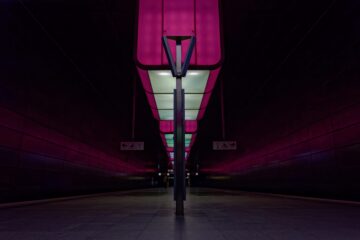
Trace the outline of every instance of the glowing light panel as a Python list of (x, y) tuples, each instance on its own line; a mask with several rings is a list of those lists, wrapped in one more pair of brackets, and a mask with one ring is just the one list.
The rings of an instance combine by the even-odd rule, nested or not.
[[(203, 117), (221, 67), (223, 52), (221, 38), (219, 0), (169, 0), (165, 1), (153, 0), (138, 0), (137, 33), (135, 52), (135, 58), (138, 72), (154, 117), (160, 121), (160, 130), (163, 143), (168, 153), (173, 152), (174, 144), (174, 98), (173, 93), (176, 86), (176, 81), (169, 70), (169, 65), (161, 41), (162, 36), (196, 36), (195, 50), (190, 60), (190, 66), (186, 76), (182, 80), (182, 84), (185, 94), (185, 133), (186, 159), (189, 155), (189, 152), (195, 141), (198, 121)], [(184, 41), (182, 45), (182, 61), (184, 61), (189, 41)], [(175, 42), (170, 42), (169, 46), (172, 52), (175, 53)], [(173, 154), (168, 154), (170, 160), (174, 158)]]
[[(176, 88), (176, 78), (172, 77), (171, 72), (164, 70), (149, 70), (148, 72), (152, 88), (154, 93), (168, 93), (172, 94), (174, 89)], [(204, 93), (207, 82), (209, 77), (210, 71), (208, 70), (199, 70), (197, 71), (193, 70), (189, 70), (186, 77), (182, 78), (182, 85), (184, 89), (185, 93)]]

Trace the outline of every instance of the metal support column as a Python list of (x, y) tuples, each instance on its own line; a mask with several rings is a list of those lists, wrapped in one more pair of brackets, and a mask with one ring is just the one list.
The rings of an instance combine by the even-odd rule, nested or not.
[[(184, 127), (185, 119), (185, 96), (184, 89), (182, 89), (182, 77), (185, 77), (188, 68), (195, 43), (195, 37), (168, 37), (171, 39), (176, 41), (176, 61), (174, 62), (167, 40), (167, 37), (163, 37), (163, 43), (171, 69), (173, 77), (176, 77), (176, 88), (174, 91), (174, 122), (175, 126), (174, 133), (174, 143), (175, 141), (174, 150), (175, 159), (174, 168), (174, 199), (176, 202), (176, 215), (180, 216), (184, 215), (184, 201), (186, 200), (185, 169), (185, 131)], [(182, 41), (190, 38), (190, 45), (183, 65), (182, 63)]]
[[(175, 182), (174, 195), (176, 203), (176, 215), (183, 215), (184, 213), (185, 188), (185, 171), (184, 154), (185, 146), (184, 123), (184, 91), (182, 88), (182, 77), (178, 75), (176, 79), (176, 88), (174, 91), (174, 111), (175, 129), (174, 133), (175, 141)], [(181, 73), (182, 68), (181, 63), (182, 58), (181, 54), (182, 50), (180, 40), (176, 40), (176, 69), (177, 73)]]

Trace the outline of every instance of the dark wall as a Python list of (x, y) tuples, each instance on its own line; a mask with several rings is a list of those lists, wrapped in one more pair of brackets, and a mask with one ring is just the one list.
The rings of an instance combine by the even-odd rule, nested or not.
[[(294, 5), (289, 7), (294, 13), (291, 17), (282, 15), (272, 9), (266, 9), (269, 15), (241, 14), (238, 20), (231, 25), (231, 19), (225, 18), (225, 26), (231, 26), (239, 38), (232, 38), (230, 33), (225, 32), (226, 46), (226, 58), (222, 75), (224, 86), (226, 133), (226, 140), (236, 140), (238, 144), (238, 151), (212, 151), (211, 146), (212, 140), (221, 140), (220, 103), (219, 95), (214, 95), (204, 120), (200, 124), (199, 139), (191, 158), (199, 164), (204, 176), (203, 184), (209, 186), (302, 195), (354, 199), (360, 200), (360, 85), (359, 76), (360, 50), (359, 46), (360, 36), (358, 29), (359, 15), (354, 13), (360, 8), (356, 1), (338, 2), (318, 5), (320, 10), (314, 13), (315, 6), (308, 6), (311, 11), (304, 15), (297, 6), (307, 1), (293, 1)], [(281, 24), (267, 25), (249, 25), (246, 19), (254, 19), (260, 22), (269, 23), (273, 20), (286, 24), (296, 23), (289, 28), (282, 28)], [(296, 39), (287, 50), (287, 45), (278, 46), (286, 40)], [(242, 25), (248, 26), (256, 35), (247, 35)], [(278, 31), (285, 34), (281, 37), (273, 33)], [(273, 60), (263, 62), (265, 56)], [(225, 11), (233, 12), (229, 5)], [(269, 44), (264, 48), (264, 40)], [(268, 41), (270, 37), (274, 38), (273, 42)], [(307, 20), (311, 24), (303, 25)], [(303, 33), (299, 30), (303, 26)], [(268, 55), (267, 50), (273, 52)], [(287, 6), (282, 3), (278, 6)], [(296, 14), (302, 15), (299, 19)]]
[[(60, 83), (39, 79), (19, 80), (11, 76), (7, 78), (2, 78), (0, 85), (0, 202), (95, 192), (149, 186), (152, 172), (156, 164), (156, 155), (148, 144), (146, 152), (120, 152), (120, 141), (129, 139), (130, 126), (127, 124), (130, 113), (112, 113), (105, 104), (95, 100), (97, 95), (91, 93), (85, 85), (83, 89), (77, 88), (75, 84), (66, 89), (67, 79)], [(83, 91), (78, 95), (75, 91)], [(85, 95), (88, 90), (90, 96)]]
[(110, 153), (95, 145), (90, 145), (91, 141), (81, 141), (62, 134), (59, 130), (51, 128), (40, 122), (0, 106), (0, 187), (0, 201), (20, 200), (44, 197), (88, 193), (110, 190), (124, 189), (149, 186), (150, 182), (145, 163), (144, 155), (134, 154), (118, 154)]
[[(158, 162), (158, 153), (155, 149), (160, 149), (161, 139), (147, 141), (148, 136), (156, 136), (156, 126), (139, 85), (137, 99), (138, 100), (136, 138), (145, 141), (145, 152), (120, 152), (120, 141), (130, 140), (131, 134), (132, 96), (134, 75), (131, 50), (132, 34), (115, 30), (107, 24), (111, 21), (116, 27), (123, 17), (127, 19), (129, 14), (119, 8), (111, 8), (112, 16), (92, 2), (85, 6), (58, 1), (53, 3), (28, 1), (24, 5), (11, 1), (4, 4), (0, 11), (0, 33), (1, 37), (0, 58), (0, 202), (87, 193), (150, 186), (152, 174)], [(120, 39), (119, 35), (124, 35), (122, 44), (104, 44)], [(97, 35), (96, 31), (104, 31)]]
[(338, 198), (360, 199), (360, 135), (360, 85), (354, 72), (349, 72), (337, 80), (328, 85), (303, 84), (303, 88), (287, 89), (292, 95), (282, 93), (276, 97), (277, 101), (265, 104), (249, 114), (254, 118), (236, 122), (230, 119), (232, 131), (228, 135), (231, 140), (236, 139), (240, 148), (236, 151), (228, 152), (224, 151), (214, 152), (210, 149), (201, 151), (201, 158), (213, 164), (209, 167), (203, 168), (204, 172), (211, 174), (205, 183), (212, 186), (257, 191), (263, 191)]

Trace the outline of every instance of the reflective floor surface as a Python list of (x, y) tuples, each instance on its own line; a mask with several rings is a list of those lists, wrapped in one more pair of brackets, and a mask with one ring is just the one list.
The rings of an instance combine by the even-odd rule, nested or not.
[(80, 240), (109, 239), (114, 240), (139, 239), (143, 240), (147, 239), (162, 240), (181, 239), (208, 240), (239, 239), (304, 240), (308, 239), (345, 240), (360, 240), (360, 205), (329, 203), (236, 192), (238, 193), (219, 190), (201, 189), (191, 189), (185, 204), (186, 217), (174, 217), (174, 204), (172, 200), (172, 190), (156, 189), (149, 190), (135, 191), (123, 193), (110, 193), (106, 195), (6, 209), (0, 209), (0, 240), (7, 240), (38, 240), (49, 239)]

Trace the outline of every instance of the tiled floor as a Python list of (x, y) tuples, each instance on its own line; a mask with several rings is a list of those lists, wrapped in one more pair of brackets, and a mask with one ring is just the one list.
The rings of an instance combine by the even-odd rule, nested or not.
[(360, 240), (360, 206), (316, 202), (281, 198), (240, 193), (236, 194), (218, 190), (200, 189), (192, 189), (186, 204), (186, 215), (182, 218), (175, 218), (171, 191), (166, 192), (162, 189), (150, 190), (129, 192), (124, 194), (114, 193), (103, 196), (15, 208), (5, 209), (0, 209), (0, 240), (25, 240), (62, 239), (66, 240), (99, 239), (138, 239), (142, 240), (153, 239), (159, 240), (186, 239), (212, 240), (233, 239), (253, 239), (260, 240), (265, 239), (314, 240), (318, 239), (335, 240)]

